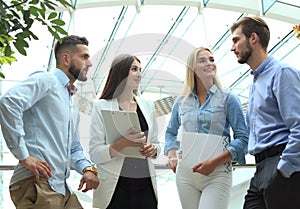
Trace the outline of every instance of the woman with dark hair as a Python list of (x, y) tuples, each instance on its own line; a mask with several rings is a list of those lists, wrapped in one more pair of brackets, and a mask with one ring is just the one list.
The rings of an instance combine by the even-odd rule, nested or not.
[[(126, 54), (121, 54), (114, 59), (111, 65), (108, 77), (99, 101), (94, 103), (91, 122), (90, 137), (90, 155), (91, 159), (98, 167), (101, 184), (98, 189), (94, 192), (93, 207), (101, 208), (116, 209), (126, 208), (127, 209), (157, 209), (157, 194), (155, 172), (151, 159), (159, 155), (160, 149), (158, 141), (157, 126), (155, 118), (153, 102), (142, 99), (138, 96), (138, 91), (141, 78), (141, 72), (140, 61), (137, 57)], [(131, 128), (125, 135), (110, 145), (107, 141), (107, 134), (105, 131), (105, 122), (101, 110), (113, 110), (131, 112), (136, 112), (140, 123), (141, 131)], [(125, 156), (120, 152), (127, 147), (140, 147), (140, 153), (146, 159)]]

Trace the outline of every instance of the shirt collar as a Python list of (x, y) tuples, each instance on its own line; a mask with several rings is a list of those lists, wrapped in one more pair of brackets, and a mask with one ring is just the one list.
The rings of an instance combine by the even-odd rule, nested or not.
[[(214, 83), (213, 86), (209, 89), (207, 94), (212, 94), (217, 93), (215, 92), (219, 89), (218, 88)], [(195, 89), (192, 91), (192, 95), (197, 96), (196, 93), (196, 89)]]
[(251, 71), (251, 74), (255, 77), (253, 78), (257, 78), (259, 75), (260, 74), (266, 69), (266, 67), (273, 59), (270, 55), (268, 58), (261, 63), (255, 71)]
[(57, 68), (55, 69), (54, 69), (52, 73), (53, 73), (64, 87), (67, 87), (69, 84), (70, 79), (69, 79), (65, 73), (61, 70)]

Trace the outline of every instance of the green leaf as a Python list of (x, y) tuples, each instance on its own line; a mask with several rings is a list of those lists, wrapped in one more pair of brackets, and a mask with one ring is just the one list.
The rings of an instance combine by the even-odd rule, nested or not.
[(48, 26), (48, 30), (56, 39), (60, 39), (59, 35), (57, 35), (59, 34), (55, 32), (52, 28)]
[(26, 47), (28, 47), (28, 43), (25, 41), (20, 39), (16, 39), (18, 40), (14, 40), (16, 41), (14, 42), (13, 43), (15, 47), (18, 51), (20, 53), (25, 56), (27, 55), (25, 48)]
[(17, 35), (18, 38), (24, 39), (29, 38), (30, 41), (31, 39), (31, 35), (30, 31), (25, 29), (25, 30), (22, 31), (24, 32), (21, 32), (18, 34)]
[(55, 12), (51, 12), (48, 17), (48, 20), (53, 19), (56, 17), (57, 17), (57, 13)]
[(33, 32), (29, 31), (32, 38), (36, 40), (40, 40), (39, 39)]
[(19, 5), (20, 6), (17, 6), (15, 7), (17, 11), (23, 11), (23, 7)]
[[(5, 41), (0, 35), (0, 44), (4, 45)], [(1, 47), (1, 46), (0, 45), (0, 47)]]
[(58, 26), (53, 26), (53, 28), (55, 28), (57, 32), (58, 32), (63, 35), (68, 35), (68, 32), (66, 31), (62, 28)]
[(38, 11), (44, 20), (45, 18), (46, 20), (46, 10), (40, 9), (38, 9)]
[(15, 57), (11, 56), (0, 56), (0, 65), (7, 64), (11, 64), (13, 62), (17, 61), (17, 59)]
[(30, 4), (38, 4), (39, 2), (39, 0), (33, 0), (28, 3)]
[(53, 19), (55, 20), (51, 20), (50, 22), (56, 25), (62, 26), (66, 24), (65, 23), (63, 20), (59, 19)]
[(55, 31), (49, 26), (48, 27), (48, 31), (54, 36)]
[(65, 7), (72, 7), (73, 9), (73, 7), (68, 1), (64, 0), (57, 0)]
[(0, 77), (4, 79), (5, 79), (5, 75), (1, 72), (0, 73)]
[(24, 12), (24, 17), (23, 18), (25, 22), (26, 26), (27, 24), (26, 28), (30, 28), (32, 25), (34, 21), (31, 17), (30, 19), (30, 13), (28, 10)]
[[(57, 7), (58, 6), (55, 2), (47, 0), (44, 0), (44, 4), (45, 3), (52, 5), (53, 7)], [(59, 1), (61, 0), (56, 0)]]
[(55, 12), (55, 7), (50, 4), (53, 3), (56, 7), (57, 5), (52, 2), (44, 1), (45, 6), (47, 6), (50, 10), (54, 10)]
[(29, 8), (30, 13), (35, 16), (38, 17), (39, 15), (39, 9), (37, 7), (31, 6)]
[(49, 25), (42, 19), (37, 17), (36, 20), (38, 21), (43, 25)]
[(15, 18), (20, 19), (20, 17), (17, 13), (17, 11), (16, 13), (13, 9), (9, 9), (9, 10)]
[(5, 48), (4, 46), (4, 55), (7, 56), (11, 56), (12, 52), (11, 48), (8, 44)]
[(41, 1), (40, 4), (41, 8), (45, 11), (46, 11), (46, 7), (44, 3)]

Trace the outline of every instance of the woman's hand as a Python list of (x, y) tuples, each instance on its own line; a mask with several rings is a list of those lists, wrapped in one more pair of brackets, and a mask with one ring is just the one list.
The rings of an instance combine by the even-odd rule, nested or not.
[(176, 172), (176, 168), (178, 163), (178, 159), (177, 155), (176, 150), (169, 150), (168, 153), (168, 161), (167, 166), (172, 169), (175, 174)]
[(145, 143), (146, 141), (146, 135), (145, 137), (144, 132), (141, 132), (133, 128), (132, 128), (130, 129), (126, 132), (126, 133), (124, 137), (128, 140), (136, 143)]
[(128, 130), (125, 135), (114, 143), (110, 145), (110, 153), (111, 157), (117, 156), (121, 150), (122, 150), (127, 147), (143, 147), (146, 141), (146, 136), (145, 138), (144, 132), (137, 131), (136, 129), (132, 128)]
[(148, 158), (152, 158), (152, 157), (156, 156), (157, 151), (156, 147), (152, 144), (148, 143), (145, 144), (144, 143), (140, 151), (142, 155)]
[(176, 169), (178, 161), (178, 158), (176, 157), (169, 157), (167, 166), (172, 169), (174, 173), (176, 173)]
[(192, 168), (193, 172), (196, 172), (201, 174), (207, 176), (211, 173), (213, 172), (216, 167), (213, 163), (212, 161), (208, 160), (206, 161), (205, 161), (196, 165)]

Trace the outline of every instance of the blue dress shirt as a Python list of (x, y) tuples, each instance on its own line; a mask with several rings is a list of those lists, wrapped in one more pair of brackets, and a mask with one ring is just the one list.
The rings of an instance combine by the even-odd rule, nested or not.
[[(30, 156), (33, 156), (47, 162), (50, 166), (52, 170), (52, 177), (48, 180), (53, 190), (61, 194), (65, 194), (66, 185), (66, 180), (69, 176), (71, 166), (78, 172), (82, 173), (83, 169), (92, 164), (86, 158), (79, 139), (78, 128), (79, 120), (73, 121), (72, 109), (73, 107), (72, 100), (67, 88), (69, 79), (62, 70), (56, 69), (51, 73), (47, 72), (38, 72), (31, 75), (24, 81), (11, 88), (0, 100), (0, 121), (3, 135), (8, 147), (14, 156), (19, 160), (23, 160)], [(31, 171), (19, 164), (15, 168), (10, 184), (13, 184), (34, 175)]]
[(204, 133), (225, 136), (230, 139), (230, 127), (232, 128), (234, 140), (230, 140), (230, 144), (227, 148), (231, 155), (233, 160), (241, 164), (245, 164), (245, 155), (247, 151), (248, 135), (245, 121), (240, 102), (237, 96), (230, 92), (222, 90), (215, 85), (213, 85), (209, 90), (207, 94), (206, 102), (200, 106), (198, 98), (194, 90), (183, 103), (183, 97), (178, 97), (173, 106), (170, 120), (165, 135), (165, 146), (164, 153), (166, 156), (170, 149), (178, 150), (180, 146), (177, 140), (178, 130), (181, 126), (183, 132), (191, 132)]
[(300, 171), (300, 94), (300, 71), (276, 60), (272, 57), (269, 57), (252, 73), (254, 77), (252, 86), (250, 91), (249, 106), (247, 113), (247, 122), (249, 130), (249, 152), (254, 155), (263, 151), (268, 148), (284, 143), (288, 143), (283, 153), (277, 168), (283, 172), (286, 176), (290, 176), (294, 171)]

